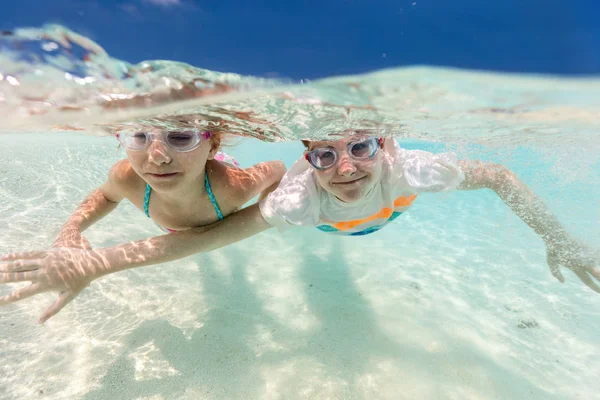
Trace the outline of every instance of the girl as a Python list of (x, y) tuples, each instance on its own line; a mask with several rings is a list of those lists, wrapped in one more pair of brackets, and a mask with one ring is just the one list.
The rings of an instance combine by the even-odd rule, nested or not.
[[(123, 199), (127, 199), (142, 211), (166, 232), (171, 233), (201, 227), (221, 220), (258, 195), (260, 199), (275, 188), (285, 173), (285, 165), (279, 161), (264, 162), (245, 169), (239, 168), (234, 160), (218, 151), (224, 133), (216, 129), (198, 128), (197, 118), (187, 117), (177, 121), (177, 130), (165, 130), (150, 126), (143, 127), (122, 126), (117, 129), (116, 137), (127, 153), (127, 158), (116, 163), (109, 171), (107, 180), (83, 201), (60, 230), (52, 247), (90, 249), (90, 245), (83, 235), (85, 230), (115, 209)], [(66, 304), (79, 293), (70, 291), (68, 295), (61, 295), (61, 305)], [(50, 308), (42, 317), (42, 322), (53, 313)]]

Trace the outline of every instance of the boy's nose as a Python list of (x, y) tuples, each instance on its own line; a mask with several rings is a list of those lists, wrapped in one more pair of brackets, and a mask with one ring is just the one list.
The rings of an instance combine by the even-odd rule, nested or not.
[(338, 164), (338, 174), (342, 176), (352, 176), (357, 170), (352, 160), (347, 155), (341, 157)]
[(168, 154), (168, 150), (165, 144), (160, 141), (154, 140), (149, 146), (147, 150), (148, 154), (148, 161), (157, 165), (168, 164), (171, 160)]

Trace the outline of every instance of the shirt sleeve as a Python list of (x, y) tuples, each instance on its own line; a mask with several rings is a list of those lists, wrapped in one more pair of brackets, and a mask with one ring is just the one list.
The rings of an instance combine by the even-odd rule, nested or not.
[(464, 179), (464, 174), (458, 164), (455, 154), (451, 153), (444, 153), (436, 154), (419, 150), (406, 150), (400, 149), (398, 160), (401, 164), (400, 168), (397, 168), (404, 177), (406, 183), (418, 193), (427, 192), (437, 192), (455, 190)]
[(282, 231), (291, 226), (316, 226), (318, 221), (319, 211), (319, 202), (317, 189), (311, 172), (308, 168), (306, 160), (302, 159), (296, 162), (283, 178), (278, 187), (259, 203), (259, 208), (264, 219), (271, 225)]

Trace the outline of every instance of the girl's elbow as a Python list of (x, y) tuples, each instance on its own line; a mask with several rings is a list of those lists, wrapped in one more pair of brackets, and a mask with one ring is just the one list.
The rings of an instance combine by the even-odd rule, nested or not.
[(272, 169), (271, 173), (271, 177), (274, 183), (275, 182), (279, 182), (287, 172), (287, 169), (285, 165), (282, 161), (272, 161), (271, 164)]

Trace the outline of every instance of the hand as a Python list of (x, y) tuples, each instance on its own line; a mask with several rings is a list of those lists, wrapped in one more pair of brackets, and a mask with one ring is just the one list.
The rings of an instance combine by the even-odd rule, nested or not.
[(88, 240), (83, 236), (79, 229), (67, 229), (63, 228), (58, 234), (52, 246), (56, 248), (75, 248), (80, 249), (91, 250), (92, 247)]
[(583, 283), (596, 292), (600, 294), (600, 288), (593, 278), (600, 282), (600, 269), (596, 266), (600, 265), (600, 258), (595, 258), (589, 255), (585, 248), (573, 240), (565, 240), (559, 243), (547, 243), (547, 261), (553, 276), (564, 284), (565, 280), (560, 270), (561, 265), (573, 271)]
[(100, 276), (100, 271), (106, 267), (107, 261), (96, 251), (67, 248), (56, 248), (48, 251), (38, 251), (12, 254), (2, 257), (0, 263), (0, 283), (6, 283), (30, 281), (31, 285), (22, 288), (0, 298), (0, 306), (12, 303), (48, 291), (58, 291), (59, 295), (56, 301), (47, 308), (41, 315), (39, 321), (43, 323), (56, 314), (80, 293), (91, 281)]

